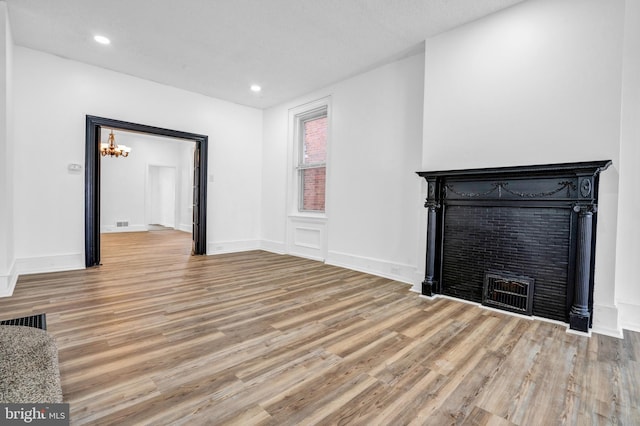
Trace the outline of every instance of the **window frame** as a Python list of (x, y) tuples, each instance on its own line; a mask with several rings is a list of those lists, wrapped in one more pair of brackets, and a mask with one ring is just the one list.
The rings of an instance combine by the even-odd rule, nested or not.
[[(296, 204), (298, 213), (304, 214), (325, 215), (327, 208), (327, 170), (330, 122), (328, 102), (322, 102), (319, 106), (315, 106), (308, 109), (295, 115), (295, 135), (294, 140), (296, 145), (295, 168), (297, 187), (297, 200)], [(327, 132), (325, 144), (325, 158), (324, 162), (320, 162), (304, 164), (305, 123), (324, 117), (327, 119)], [(304, 209), (304, 171), (314, 169), (320, 169), (325, 168), (324, 209), (322, 210)]]

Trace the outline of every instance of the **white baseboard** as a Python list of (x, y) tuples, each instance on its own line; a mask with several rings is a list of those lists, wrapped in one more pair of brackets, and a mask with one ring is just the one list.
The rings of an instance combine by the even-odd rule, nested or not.
[(85, 263), (84, 254), (80, 253), (74, 254), (49, 256), (26, 258), (20, 258), (16, 260), (16, 268), (17, 274), (22, 275), (38, 273), (42, 273), (85, 269)]
[(591, 330), (592, 332), (613, 337), (622, 338), (623, 336), (622, 329), (620, 325), (618, 307), (609, 305), (602, 305), (594, 304), (593, 311), (593, 326)]
[(626, 329), (631, 331), (640, 332), (640, 305), (627, 303), (617, 302), (620, 312), (621, 328)]
[(285, 242), (281, 242), (269, 240), (261, 240), (260, 245), (262, 250), (278, 254), (286, 254), (286, 246)]
[(177, 228), (176, 229), (183, 232), (192, 233), (192, 224), (179, 224)]
[(325, 263), (379, 276), (412, 285), (414, 289), (421, 281), (417, 272), (415, 266), (404, 264), (391, 262), (384, 260), (371, 258), (332, 251), (329, 251)]
[(149, 229), (144, 225), (132, 225), (124, 227), (108, 226), (100, 226), (100, 233), (110, 233), (133, 232), (145, 232)]
[(422, 283), (424, 279), (424, 275), (420, 273), (416, 272), (416, 275), (412, 286), (411, 291), (420, 294), (422, 294)]
[(0, 275), (0, 297), (8, 297), (12, 295), (20, 275), (25, 275), (39, 273), (43, 273), (63, 271), (85, 269), (85, 259), (82, 253), (77, 254), (49, 256), (16, 259), (8, 275)]
[[(321, 257), (315, 256), (310, 254), (300, 253), (287, 253), (288, 255), (307, 259), (324, 263), (325, 261), (326, 260)], [(340, 265), (335, 265), (338, 266)]]
[(8, 297), (12, 295), (18, 278), (18, 274), (16, 269), (15, 262), (13, 262), (6, 275), (0, 275), (0, 297)]
[(236, 241), (225, 241), (209, 242), (207, 245), (207, 254), (210, 255), (230, 253), (255, 250), (261, 250), (261, 240), (238, 240)]

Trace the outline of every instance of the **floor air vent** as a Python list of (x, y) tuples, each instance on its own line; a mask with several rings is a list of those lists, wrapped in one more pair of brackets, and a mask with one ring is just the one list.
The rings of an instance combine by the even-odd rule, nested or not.
[(527, 315), (532, 315), (532, 308), (534, 279), (526, 277), (510, 275), (502, 273), (486, 272), (484, 279), (483, 295), (482, 304), (484, 305)]
[(45, 313), (19, 318), (7, 320), (0, 321), (0, 325), (11, 325), (26, 326), (46, 330), (46, 314)]

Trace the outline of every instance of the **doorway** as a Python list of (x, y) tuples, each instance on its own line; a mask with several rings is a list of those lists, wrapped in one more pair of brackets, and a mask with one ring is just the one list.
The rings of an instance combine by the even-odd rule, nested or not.
[(176, 171), (175, 167), (149, 165), (148, 170), (148, 190), (149, 196), (147, 225), (177, 229), (176, 216)]
[(185, 132), (94, 116), (86, 116), (85, 159), (85, 267), (99, 266), (100, 262), (100, 154), (99, 148), (101, 127), (107, 127), (114, 129), (163, 136), (195, 143), (194, 158), (192, 241), (192, 255), (206, 255), (207, 160), (207, 151), (208, 136)]

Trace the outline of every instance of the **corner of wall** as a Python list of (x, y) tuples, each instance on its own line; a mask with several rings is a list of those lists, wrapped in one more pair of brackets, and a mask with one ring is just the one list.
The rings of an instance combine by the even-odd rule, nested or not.
[(637, 260), (640, 253), (640, 229), (637, 225), (637, 212), (640, 205), (637, 195), (637, 184), (640, 180), (640, 172), (637, 167), (640, 148), (638, 141), (640, 134), (640, 122), (638, 118), (640, 111), (640, 0), (625, 1), (625, 11), (622, 80), (622, 97), (620, 129), (619, 192), (616, 244), (615, 287), (616, 304), (619, 308), (621, 328), (640, 332), (640, 288), (637, 277)]
[(416, 276), (418, 276), (415, 266), (355, 255), (333, 251), (329, 251), (325, 263), (335, 266), (342, 267), (390, 279), (396, 281), (412, 285), (412, 290), (416, 285)]
[(286, 243), (277, 241), (267, 240), (260, 240), (260, 248), (265, 251), (271, 252), (277, 254), (286, 254)]
[(618, 306), (602, 305), (594, 304), (593, 313), (593, 322), (592, 332), (619, 338), (623, 337), (622, 329), (620, 325)]
[(85, 261), (83, 253), (78, 253), (74, 254), (59, 255), (23, 258), (17, 258), (15, 264), (15, 270), (17, 275), (21, 275), (39, 273), (45, 273), (76, 270), (85, 269)]
[(236, 240), (232, 241), (220, 241), (208, 242), (206, 255), (212, 255), (232, 253), (247, 251), (257, 250), (261, 249), (261, 240)]
[(8, 297), (12, 295), (18, 278), (18, 274), (16, 270), (15, 262), (14, 261), (9, 270), (7, 275), (0, 275), (0, 297)]
[(186, 224), (180, 223), (176, 229), (177, 230), (188, 233), (192, 233), (192, 224)]
[(640, 332), (640, 305), (618, 302), (620, 312), (620, 316), (621, 328), (629, 330), (636, 332)]

